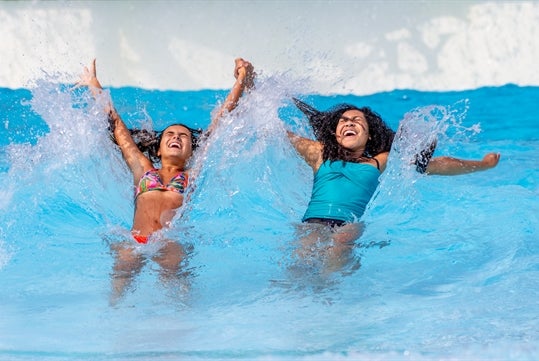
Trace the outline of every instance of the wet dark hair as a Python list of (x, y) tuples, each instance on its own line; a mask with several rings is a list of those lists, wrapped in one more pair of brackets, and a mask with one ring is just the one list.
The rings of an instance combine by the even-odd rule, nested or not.
[[(340, 160), (354, 162), (360, 162), (373, 157), (381, 153), (390, 151), (395, 134), (377, 113), (373, 111), (368, 107), (357, 107), (353, 105), (344, 103), (337, 105), (326, 111), (320, 111), (309, 105), (293, 97), (294, 104), (306, 115), (313, 130), (315, 137), (324, 145), (323, 154), (323, 161), (328, 160), (333, 161)], [(369, 128), (369, 139), (366, 144), (364, 153), (360, 159), (353, 157), (351, 153), (337, 142), (335, 135), (336, 128), (340, 119), (345, 112), (350, 110), (357, 110), (363, 113), (367, 121)]]
[[(192, 147), (193, 151), (198, 147), (202, 132), (202, 129), (194, 129), (182, 123), (171, 124), (161, 131), (133, 128), (128, 129), (135, 143), (141, 152), (148, 156), (150, 160), (154, 163), (160, 162), (160, 157), (157, 155), (164, 131), (172, 126), (181, 126), (189, 130), (191, 137)], [(114, 136), (114, 122), (110, 116), (109, 118), (109, 130), (111, 134), (111, 139), (116, 143)]]

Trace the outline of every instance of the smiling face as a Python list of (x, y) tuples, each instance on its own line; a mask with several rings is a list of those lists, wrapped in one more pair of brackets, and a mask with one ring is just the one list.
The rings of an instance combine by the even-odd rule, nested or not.
[(363, 154), (366, 145), (369, 138), (369, 127), (364, 114), (358, 110), (349, 110), (343, 113), (337, 124), (335, 136), (338, 143), (343, 147), (351, 151)]
[(192, 136), (190, 131), (186, 127), (179, 125), (171, 125), (165, 129), (162, 133), (158, 154), (163, 159), (164, 157), (171, 158), (178, 158), (185, 162), (192, 154)]

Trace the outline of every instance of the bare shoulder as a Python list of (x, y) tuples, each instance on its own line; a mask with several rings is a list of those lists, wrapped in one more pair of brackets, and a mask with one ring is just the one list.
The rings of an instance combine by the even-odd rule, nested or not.
[(389, 152), (382, 152), (373, 157), (375, 159), (378, 161), (380, 169), (380, 172), (382, 172), (385, 170), (387, 163), (388, 158), (389, 156)]
[(315, 171), (317, 170), (322, 162), (323, 149), (323, 145), (321, 142), (317, 141), (307, 138), (302, 137), (292, 132), (288, 132), (288, 136), (292, 144), (296, 150), (313, 169)]

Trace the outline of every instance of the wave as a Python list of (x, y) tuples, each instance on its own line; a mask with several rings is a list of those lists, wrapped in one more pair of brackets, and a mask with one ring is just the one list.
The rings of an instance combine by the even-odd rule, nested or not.
[(411, 89), (428, 91), (473, 89), (484, 86), (515, 85), (539, 85), (539, 73), (533, 71), (539, 51), (536, 40), (539, 36), (539, 3), (534, 1), (496, 2), (473, 1), (461, 2), (388, 2), (319, 2), (306, 5), (302, 1), (292, 2), (285, 7), (273, 2), (246, 3), (241, 1), (206, 4), (191, 2), (162, 2), (144, 3), (118, 1), (112, 4), (104, 2), (0, 2), (0, 31), (3, 35), (0, 50), (5, 66), (0, 68), (0, 87), (24, 88), (47, 73), (63, 72), (78, 75), (82, 65), (94, 57), (99, 58), (101, 78), (110, 81), (106, 86), (134, 86), (148, 89), (177, 90), (224, 89), (231, 85), (231, 69), (234, 57), (243, 56), (253, 61), (257, 68), (271, 74), (290, 73), (305, 80), (305, 90), (327, 94), (369, 94), (397, 89)]

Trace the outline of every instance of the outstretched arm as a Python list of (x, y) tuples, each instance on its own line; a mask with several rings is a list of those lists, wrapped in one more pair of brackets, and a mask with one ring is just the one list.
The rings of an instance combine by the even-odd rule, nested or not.
[(500, 153), (487, 153), (481, 161), (469, 160), (464, 160), (445, 156), (432, 158), (428, 164), (425, 172), (430, 175), (456, 175), (469, 173), (479, 171), (486, 170), (494, 167), (498, 164), (500, 157)]
[(220, 108), (215, 113), (212, 117), (212, 121), (207, 130), (208, 134), (212, 132), (217, 126), (220, 119), (225, 113), (230, 112), (235, 109), (241, 96), (245, 90), (251, 89), (254, 85), (254, 80), (255, 74), (253, 66), (251, 63), (241, 58), (237, 58), (235, 61), (235, 65), (234, 74), (236, 81), (226, 99)]
[[(152, 166), (152, 164), (137, 147), (128, 129), (115, 109), (110, 99), (106, 103), (104, 110), (109, 116), (114, 137), (122, 152), (124, 158), (134, 176), (137, 180), (143, 173), (145, 169)], [(87, 86), (91, 92), (95, 99), (99, 99), (103, 93), (103, 89), (96, 75), (96, 61), (94, 58), (89, 67), (85, 67), (77, 86)]]

